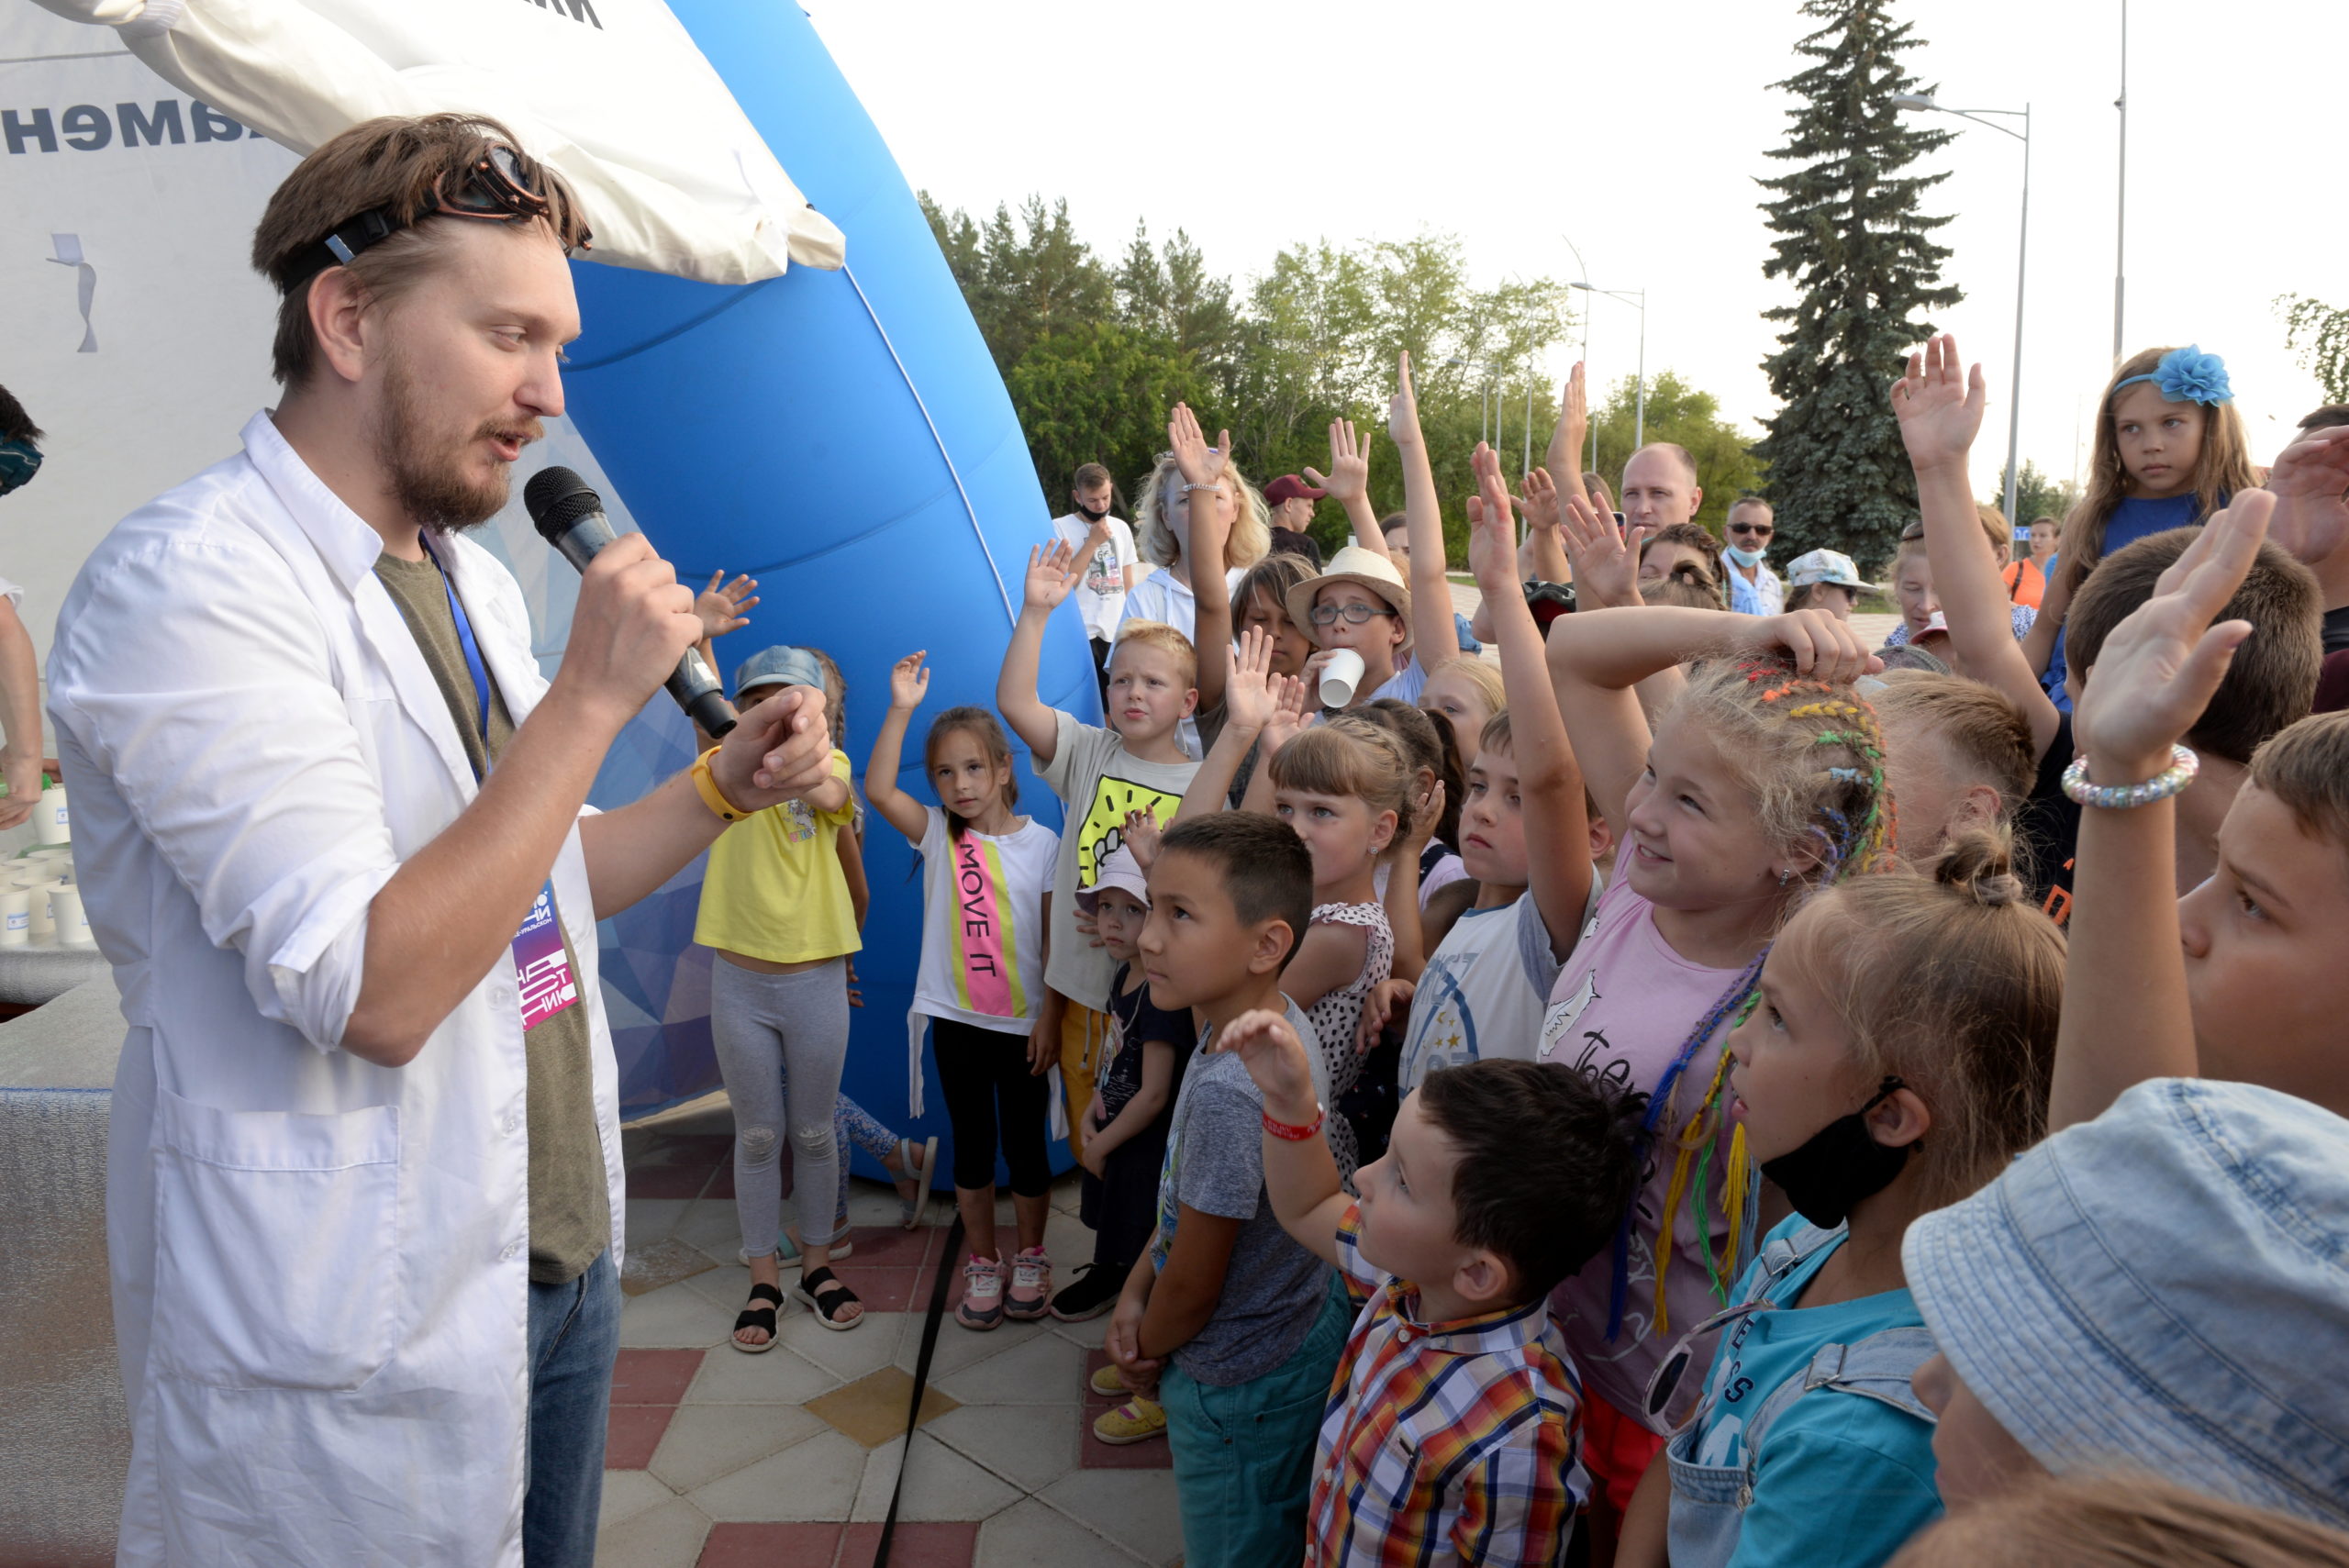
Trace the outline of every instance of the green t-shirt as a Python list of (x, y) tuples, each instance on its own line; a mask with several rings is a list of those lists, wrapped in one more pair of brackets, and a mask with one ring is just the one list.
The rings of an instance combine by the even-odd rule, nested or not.
[[(561, 1284), (582, 1274), (608, 1246), (610, 1223), (608, 1191), (593, 1098), (591, 1031), (584, 998), (526, 1030), (529, 1276), (534, 1283)], [(409, 628), (445, 699), (473, 767), (485, 774), (510, 740), (515, 729), (502, 695), (491, 678), (487, 746), (483, 743), (476, 693), (465, 662), (440, 570), (431, 561), (410, 562), (384, 553), (374, 568)], [(562, 945), (573, 976), (580, 973), (567, 929)]]

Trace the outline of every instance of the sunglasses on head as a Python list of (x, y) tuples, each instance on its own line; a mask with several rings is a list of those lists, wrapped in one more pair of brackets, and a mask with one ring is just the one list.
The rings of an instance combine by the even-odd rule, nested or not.
[[(440, 175), (414, 217), (402, 221), (385, 206), (367, 210), (336, 227), (314, 249), (286, 287), (289, 294), (328, 267), (350, 264), (357, 255), (395, 234), (437, 215), (501, 223), (527, 224), (549, 217), (551, 204), (541, 189), (544, 183), (540, 166), (507, 144), (489, 141), (460, 172)], [(582, 226), (577, 248), (591, 249), (592, 235)]]

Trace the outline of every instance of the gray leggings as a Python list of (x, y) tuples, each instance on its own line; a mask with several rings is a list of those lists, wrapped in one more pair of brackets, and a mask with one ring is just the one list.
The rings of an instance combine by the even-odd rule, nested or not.
[[(798, 1190), (829, 1195), (838, 1186), (842, 1154), (834, 1135), (834, 1115), (850, 1031), (844, 960), (788, 974), (763, 974), (746, 970), (719, 956), (712, 963), (711, 1022), (716, 1052), (738, 1126), (734, 1152), (736, 1200), (745, 1254), (755, 1258), (774, 1252), (781, 1217), (783, 1142), (777, 1129), (787, 1129)], [(803, 1242), (823, 1246), (840, 1239), (841, 1228), (818, 1198), (801, 1217)]]

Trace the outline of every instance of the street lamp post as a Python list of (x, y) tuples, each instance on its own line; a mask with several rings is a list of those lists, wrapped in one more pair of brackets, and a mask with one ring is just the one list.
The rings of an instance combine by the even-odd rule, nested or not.
[(1640, 315), (1640, 324), (1637, 393), (1635, 418), (1635, 449), (1644, 445), (1644, 353), (1645, 289), (1624, 291), (1597, 289), (1586, 281), (1571, 282), (1568, 286), (1596, 295), (1604, 295), (1621, 302), (1637, 306)]
[(2119, 159), (2116, 215), (2116, 267), (2114, 291), (2113, 360), (2117, 366), (2124, 352), (2122, 330), (2123, 317), (2125, 255), (2125, 205), (2127, 116), (2126, 72), (2127, 0), (2121, 0), (2120, 41), (2121, 67), (2121, 90), (2114, 106), (2120, 116)]
[[(2009, 398), (2009, 441), (2004, 488), (2004, 513), (2010, 539), (2017, 521), (2019, 435), (2027, 259), (2031, 135), (2031, 106), (2027, 104), (2021, 111), (1997, 109), (1957, 109), (1939, 105), (1931, 95), (1896, 95), (1892, 100), (1895, 106), (1946, 113), (1973, 121), (2021, 140), (2023, 150), (2021, 217), (2019, 224), (2018, 286), (2015, 311), (2014, 348)], [(2023, 122), (2021, 132), (1985, 117), (2018, 117)]]

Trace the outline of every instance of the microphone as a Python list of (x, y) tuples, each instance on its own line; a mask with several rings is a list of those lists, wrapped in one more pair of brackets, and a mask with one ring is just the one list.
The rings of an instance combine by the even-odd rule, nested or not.
[[(524, 502), (538, 532), (583, 574), (597, 553), (618, 537), (604, 512), (599, 495), (571, 469), (557, 466), (540, 471), (526, 484)], [(673, 697), (707, 734), (721, 738), (737, 726), (736, 711), (724, 695), (721, 684), (696, 649), (688, 648), (663, 685)]]

